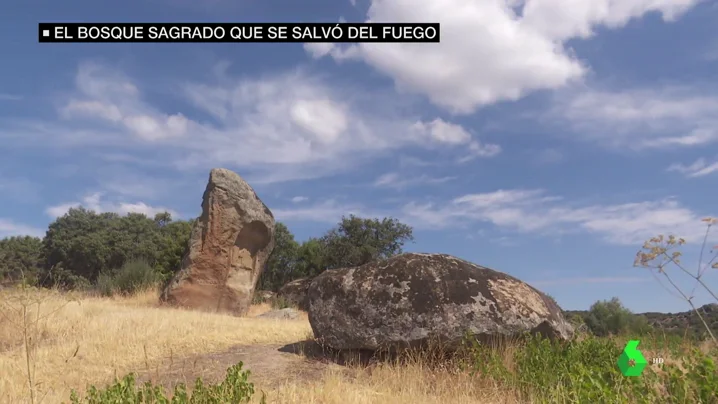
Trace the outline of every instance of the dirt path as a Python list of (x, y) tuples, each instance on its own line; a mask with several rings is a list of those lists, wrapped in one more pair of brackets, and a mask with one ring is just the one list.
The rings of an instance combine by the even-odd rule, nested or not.
[[(179, 359), (168, 360), (166, 364), (146, 371), (140, 374), (139, 381), (143, 383), (149, 380), (164, 387), (171, 392), (177, 383), (184, 383), (191, 388), (198, 376), (208, 383), (218, 383), (225, 378), (227, 369), (241, 361), (244, 365), (242, 369), (249, 369), (251, 373), (250, 380), (259, 388), (269, 389), (280, 385), (288, 380), (296, 381), (298, 380), (315, 381), (320, 378), (324, 372), (331, 368), (341, 371), (349, 371), (346, 367), (339, 365), (316, 354), (316, 348), (308, 348), (303, 342), (289, 345), (239, 345), (231, 348), (227, 351), (196, 355)], [(300, 355), (306, 348), (308, 355)]]

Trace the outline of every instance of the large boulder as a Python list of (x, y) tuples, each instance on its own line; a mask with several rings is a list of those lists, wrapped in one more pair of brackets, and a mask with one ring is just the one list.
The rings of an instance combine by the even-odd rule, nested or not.
[(161, 300), (172, 305), (195, 309), (244, 315), (250, 306), (256, 284), (274, 247), (274, 218), (271, 212), (251, 188), (237, 173), (224, 169), (212, 169), (203, 197), (202, 214), (194, 224), (189, 243), (189, 251), (182, 261), (181, 268), (163, 291)]
[(550, 338), (569, 339), (573, 334), (573, 328), (564, 318), (561, 310), (553, 300), (529, 285), (507, 274), (474, 264), (449, 255), (405, 253), (380, 262), (369, 263), (359, 267), (326, 271), (313, 279), (308, 292), (308, 308), (309, 320), (315, 336), (321, 342), (334, 349), (364, 349), (368, 350), (389, 349), (421, 345), (430, 341), (441, 342), (448, 348), (457, 346), (468, 332), (480, 338), (509, 337), (526, 332), (540, 333)]
[(301, 310), (306, 311), (307, 309), (307, 295), (309, 287), (313, 279), (311, 278), (301, 278), (290, 282), (281, 287), (277, 296), (283, 299), (287, 302), (295, 306)]

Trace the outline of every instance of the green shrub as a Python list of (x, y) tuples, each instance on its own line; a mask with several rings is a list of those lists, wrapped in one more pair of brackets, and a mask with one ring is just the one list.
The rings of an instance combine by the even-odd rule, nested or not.
[[(123, 404), (127, 403), (138, 404), (199, 404), (248, 403), (255, 393), (254, 385), (248, 381), (250, 374), (249, 370), (242, 370), (243, 363), (239, 362), (238, 364), (228, 368), (226, 378), (218, 384), (211, 384), (205, 385), (199, 377), (190, 394), (184, 384), (178, 384), (169, 399), (161, 386), (154, 386), (150, 381), (141, 386), (136, 386), (134, 374), (130, 374), (103, 389), (98, 389), (94, 386), (89, 386), (84, 399), (80, 398), (79, 394), (73, 390), (70, 399), (71, 403), (76, 404), (84, 403), (89, 404)], [(265, 403), (264, 394), (260, 403)]]
[(604, 336), (625, 334), (630, 332), (633, 333), (643, 334), (651, 329), (646, 318), (642, 316), (636, 315), (622, 305), (619, 299), (615, 297), (607, 301), (598, 301), (591, 306), (585, 320), (586, 325), (591, 333), (597, 336)]
[(105, 296), (110, 296), (117, 293), (122, 294), (132, 294), (156, 286), (160, 280), (160, 276), (146, 261), (140, 260), (129, 260), (118, 270), (112, 273), (104, 271), (99, 274), (96, 283), (96, 287), (99, 293)]

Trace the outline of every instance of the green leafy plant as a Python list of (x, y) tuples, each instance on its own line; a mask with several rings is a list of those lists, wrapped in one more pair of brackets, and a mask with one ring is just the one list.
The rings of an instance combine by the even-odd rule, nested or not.
[[(217, 384), (206, 384), (198, 377), (190, 394), (185, 384), (178, 384), (169, 398), (161, 386), (155, 386), (149, 381), (140, 386), (136, 385), (135, 374), (130, 374), (103, 389), (99, 389), (94, 386), (89, 386), (83, 399), (74, 389), (71, 394), (70, 401), (74, 404), (123, 404), (127, 403), (140, 404), (193, 404), (248, 403), (255, 394), (254, 384), (248, 381), (250, 371), (242, 369), (244, 363), (240, 362), (227, 370), (227, 374), (224, 380)], [(261, 401), (264, 404), (266, 400), (263, 394)]]

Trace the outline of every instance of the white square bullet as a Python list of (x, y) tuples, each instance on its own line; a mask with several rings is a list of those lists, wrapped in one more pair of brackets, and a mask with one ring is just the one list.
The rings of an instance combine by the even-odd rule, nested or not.
[(50, 35), (50, 30), (43, 30), (42, 33), (43, 37), (49, 37)]

